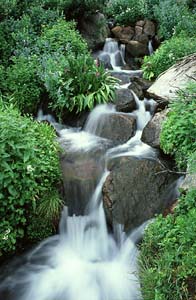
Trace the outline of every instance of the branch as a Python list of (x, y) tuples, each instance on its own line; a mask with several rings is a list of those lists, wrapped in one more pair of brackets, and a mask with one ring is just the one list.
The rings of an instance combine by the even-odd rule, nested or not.
[(155, 173), (155, 175), (163, 173), (168, 173), (182, 175), (186, 175), (190, 173), (186, 172), (183, 172), (179, 171), (181, 172), (171, 170), (167, 168), (166, 167), (158, 158), (157, 161), (165, 170), (163, 170), (159, 172)]

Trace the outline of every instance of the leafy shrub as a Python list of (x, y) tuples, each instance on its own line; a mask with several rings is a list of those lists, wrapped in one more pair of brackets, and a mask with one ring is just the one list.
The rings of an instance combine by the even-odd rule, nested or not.
[(154, 299), (161, 300), (170, 300), (172, 294), (172, 299), (194, 299), (195, 295), (195, 292), (193, 288), (196, 284), (196, 258), (195, 254), (196, 250), (196, 233), (194, 229), (196, 218), (196, 189), (192, 189), (186, 196), (181, 196), (179, 203), (175, 210), (173, 215), (169, 215), (165, 218), (160, 216), (151, 224), (149, 226), (144, 236), (144, 239), (141, 248), (141, 254), (140, 258), (141, 262), (141, 281), (144, 300)]
[[(185, 90), (179, 91), (177, 99), (171, 102), (170, 107), (170, 111), (167, 119), (163, 126), (161, 134), (161, 147), (165, 153), (174, 155), (179, 167), (185, 168), (190, 156), (195, 152), (196, 146), (196, 112), (195, 108), (196, 104), (196, 81), (188, 86)], [(195, 166), (196, 168), (196, 161)]]
[(15, 9), (17, 4), (17, 0), (3, 0), (5, 1), (1, 1), (0, 4), (0, 20), (6, 17), (12, 13)]
[(146, 56), (143, 63), (142, 68), (144, 72), (144, 78), (149, 79), (155, 78), (163, 72), (173, 65), (181, 58), (185, 56), (193, 53), (196, 52), (196, 39), (193, 37), (189, 37), (185, 35), (182, 34), (178, 36), (174, 36), (169, 40), (163, 42), (159, 49), (158, 48), (152, 56)]
[(72, 53), (76, 56), (82, 53), (87, 53), (87, 44), (76, 29), (76, 24), (73, 22), (67, 22), (63, 20), (60, 19), (59, 21), (50, 28), (50, 27), (46, 26), (40, 38), (37, 43), (37, 47), (39, 48), (39, 53), (43, 53), (62, 52), (65, 54), (63, 55), (68, 55)]
[(147, 0), (145, 1), (146, 3), (146, 17), (149, 19), (156, 19), (154, 13), (156, 6), (159, 4), (159, 0)]
[(17, 58), (13, 58), (14, 64), (7, 68), (7, 79), (6, 77), (7, 92), (9, 95), (13, 95), (13, 102), (19, 109), (23, 113), (36, 113), (40, 99), (42, 89), (39, 78), (37, 72), (39, 66), (37, 58), (36, 56), (27, 57), (21, 56)]
[(159, 5), (154, 6), (154, 11), (155, 19), (158, 21), (159, 25), (159, 33), (162, 38), (167, 39), (171, 37), (175, 32), (175, 28), (184, 17), (188, 15), (188, 9), (184, 2), (180, 1), (166, 0), (162, 1), (159, 1)]
[(92, 109), (95, 104), (104, 103), (113, 98), (114, 94), (114, 87), (115, 79), (107, 74), (103, 68), (96, 66), (93, 59), (90, 55), (85, 54), (76, 57), (75, 59), (72, 55), (66, 57), (62, 55), (50, 56), (45, 56), (42, 62), (43, 70), (41, 76), (50, 97), (50, 106), (57, 114), (61, 119), (63, 116), (63, 112), (66, 108), (71, 111), (74, 109), (79, 112), (87, 108)]
[[(1, 127), (0, 136), (0, 167), (1, 171), (0, 178), (0, 200), (1, 204), (0, 209), (0, 250), (1, 254), (8, 253), (16, 248), (22, 237), (28, 239), (28, 226), (31, 226), (32, 215), (36, 224), (36, 215), (42, 207), (42, 223), (43, 232), (47, 235), (49, 229), (47, 228), (50, 220), (50, 230), (52, 230), (52, 224), (51, 219), (56, 219), (58, 210), (61, 203), (58, 192), (58, 186), (60, 182), (60, 173), (58, 155), (58, 144), (54, 141), (55, 137), (54, 130), (46, 124), (35, 122), (31, 119), (27, 117), (21, 117), (17, 111), (11, 108), (3, 108), (1, 102), (0, 117), (0, 123)], [(58, 209), (55, 204), (54, 210), (51, 210), (52, 205), (51, 200), (58, 204)], [(48, 217), (47, 205), (45, 203), (46, 201), (50, 208), (50, 213)], [(36, 235), (36, 232), (32, 232), (32, 235)], [(46, 208), (45, 214), (43, 212)]]
[(110, 2), (109, 3), (106, 10), (106, 11), (109, 16), (115, 19), (118, 24), (123, 25), (130, 25), (130, 24), (135, 22), (146, 15), (147, 11), (146, 10), (146, 5), (145, 0), (140, 0), (136, 1), (132, 0), (115, 0)]

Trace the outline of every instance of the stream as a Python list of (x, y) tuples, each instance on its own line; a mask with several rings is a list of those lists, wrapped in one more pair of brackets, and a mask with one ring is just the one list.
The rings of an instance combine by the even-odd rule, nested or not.
[[(142, 130), (151, 118), (155, 105), (154, 101), (145, 99), (142, 101), (133, 93), (137, 108), (132, 113), (126, 113), (136, 118), (136, 131), (134, 136), (124, 144), (114, 146), (108, 139), (101, 136), (102, 129), (107, 126), (109, 114), (119, 114), (114, 105), (101, 105), (96, 107), (89, 116), (83, 129), (71, 128), (59, 130), (59, 142), (65, 146), (68, 153), (72, 153), (73, 159), (84, 159), (90, 155), (98, 155), (98, 167), (93, 185), (74, 188), (69, 183), (66, 187), (74, 204), (72, 209), (64, 207), (59, 226), (59, 234), (48, 238), (41, 243), (30, 252), (24, 256), (24, 263), (10, 272), (10, 274), (0, 282), (0, 300), (142, 300), (138, 275), (138, 267), (137, 262), (138, 254), (137, 243), (142, 237), (148, 221), (142, 224), (128, 235), (124, 233), (124, 229), (122, 225), (114, 222), (112, 230), (108, 230), (102, 199), (102, 191), (103, 185), (109, 173), (107, 166), (109, 161), (115, 157), (128, 156), (157, 158), (157, 151), (141, 141)], [(116, 42), (108, 39), (101, 55), (110, 55), (113, 69), (119, 72), (124, 63), (124, 47), (119, 48)], [(82, 212), (76, 211), (82, 197), (85, 197), (86, 206)], [(85, 175), (85, 168), (81, 168), (80, 172)], [(146, 104), (150, 105), (150, 110), (146, 110)], [(127, 88), (126, 84), (118, 88)], [(125, 71), (129, 74), (133, 71)]]

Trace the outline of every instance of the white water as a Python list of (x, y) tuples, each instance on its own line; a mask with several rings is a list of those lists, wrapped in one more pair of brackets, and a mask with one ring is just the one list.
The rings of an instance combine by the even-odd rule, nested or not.
[(153, 45), (152, 47), (152, 42), (150, 39), (148, 43), (148, 49), (150, 57), (154, 52)]
[(91, 113), (88, 118), (86, 124), (84, 128), (85, 131), (95, 135), (96, 134), (99, 132), (104, 125), (103, 126), (104, 120), (104, 119), (106, 120), (108, 115), (116, 112), (115, 106), (114, 105), (102, 104), (97, 106), (96, 106)]
[(77, 216), (68, 217), (66, 208), (63, 209), (60, 225), (60, 231), (59, 236), (52, 237), (40, 244), (28, 257), (28, 262), (25, 267), (17, 271), (15, 275), (11, 276), (4, 282), (0, 285), (0, 289), (6, 287), (14, 290), (14, 300), (93, 300), (137, 300), (141, 299), (140, 288), (137, 278), (137, 263), (136, 263), (138, 252), (133, 240), (125, 237), (121, 230), (119, 230), (120, 238), (120, 243), (116, 242), (115, 238), (108, 233), (102, 203), (100, 202), (102, 185), (107, 174), (105, 173), (99, 183), (91, 200), (91, 208), (87, 216)]
[(125, 65), (125, 49), (124, 45), (120, 46), (119, 46), (117, 41), (116, 40), (111, 38), (107, 38), (102, 52), (99, 56), (100, 58), (104, 56), (105, 55), (109, 55), (110, 59), (111, 67), (112, 65), (113, 70), (117, 71), (121, 70), (121, 67)]

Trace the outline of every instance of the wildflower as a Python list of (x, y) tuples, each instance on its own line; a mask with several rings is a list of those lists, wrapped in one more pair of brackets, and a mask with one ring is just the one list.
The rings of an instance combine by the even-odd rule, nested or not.
[(27, 165), (27, 172), (30, 173), (34, 171), (35, 170), (31, 165)]

